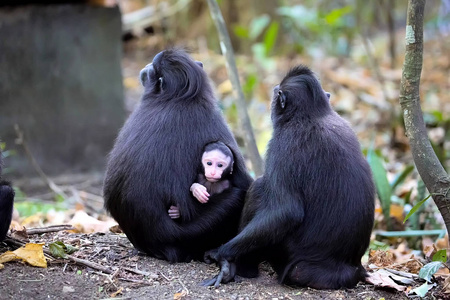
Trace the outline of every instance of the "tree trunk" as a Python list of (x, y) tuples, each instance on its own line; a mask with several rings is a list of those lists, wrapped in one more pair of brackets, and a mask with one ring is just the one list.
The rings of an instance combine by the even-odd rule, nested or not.
[(245, 98), (240, 84), (234, 53), (229, 35), (221, 12), (216, 0), (207, 0), (210, 10), (212, 18), (216, 26), (219, 36), (222, 53), (226, 59), (226, 65), (232, 85), (238, 111), (239, 118), (243, 129), (245, 146), (248, 152), (248, 155), (252, 164), (252, 168), (255, 173), (256, 177), (262, 175), (264, 168), (262, 160), (257, 147), (252, 127), (250, 118), (248, 114)]
[(421, 108), (419, 91), (423, 52), (423, 24), (425, 0), (409, 0), (408, 5), (406, 33), (406, 48), (405, 59), (403, 67), (400, 91), (400, 103), (403, 110), (406, 134), (408, 136), (414, 161), (418, 171), (439, 210), (443, 217), (448, 233), (450, 228), (450, 178), (443, 167), (434, 151), (428, 138), (427, 131), (423, 118), (423, 114)]

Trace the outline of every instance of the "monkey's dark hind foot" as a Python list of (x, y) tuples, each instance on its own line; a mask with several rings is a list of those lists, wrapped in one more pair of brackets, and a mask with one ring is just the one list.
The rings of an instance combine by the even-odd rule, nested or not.
[(204, 286), (213, 286), (217, 288), (220, 284), (220, 283), (224, 283), (225, 284), (235, 280), (236, 274), (236, 265), (233, 263), (231, 263), (224, 259), (223, 258), (220, 262), (221, 269), (218, 275), (213, 278), (205, 280), (199, 285)]
[(201, 286), (206, 287), (211, 286), (215, 286), (216, 288), (218, 285), (217, 283), (217, 286), (216, 285), (218, 277), (218, 275), (214, 277), (209, 279), (204, 280), (198, 285)]

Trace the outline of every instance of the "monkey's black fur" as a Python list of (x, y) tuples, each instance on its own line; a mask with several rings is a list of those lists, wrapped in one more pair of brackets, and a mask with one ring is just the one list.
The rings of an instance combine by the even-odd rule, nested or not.
[(292, 69), (275, 89), (272, 105), (273, 136), (267, 149), (265, 174), (254, 182), (248, 192), (238, 235), (216, 251), (210, 252), (208, 256), (222, 264), (221, 274), (204, 284), (208, 285), (231, 281), (235, 277), (235, 261), (239, 272), (244, 276), (256, 276), (258, 263), (266, 259), (278, 274), (280, 283), (299, 286), (307, 286), (319, 289), (337, 289), (343, 287), (353, 287), (367, 275), (361, 264), (361, 258), (368, 247), (374, 218), (374, 187), (370, 169), (361, 152), (357, 138), (347, 122), (332, 110), (327, 97), (313, 73), (306, 66), (299, 66)]
[[(136, 248), (158, 258), (174, 262), (188, 261), (192, 258), (202, 258), (204, 251), (221, 245), (236, 234), (246, 192), (252, 181), (246, 169), (243, 158), (232, 134), (225, 122), (201, 63), (193, 60), (182, 50), (173, 49), (164, 51), (156, 55), (151, 63), (142, 70), (140, 75), (145, 91), (140, 105), (131, 115), (121, 130), (109, 157), (104, 184), (105, 207), (116, 220)], [(231, 178), (232, 188), (218, 195), (213, 195), (207, 204), (201, 204), (190, 193), (190, 186), (196, 179), (204, 145), (217, 141), (222, 141), (232, 150), (235, 161), (233, 174)], [(181, 217), (175, 221), (168, 216), (167, 211), (171, 205), (176, 205), (180, 209)]]
[(6, 181), (1, 179), (3, 161), (2, 160), (2, 154), (0, 149), (0, 243), (4, 239), (8, 231), (12, 218), (13, 209), (14, 195), (14, 191), (10, 183)]

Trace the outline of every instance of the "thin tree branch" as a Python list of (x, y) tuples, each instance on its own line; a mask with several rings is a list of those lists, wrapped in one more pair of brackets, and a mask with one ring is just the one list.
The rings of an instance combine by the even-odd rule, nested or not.
[(47, 177), (34, 157), (24, 137), (24, 133), (23, 132), (20, 128), (18, 124), (14, 124), (16, 125), (14, 126), (17, 136), (16, 143), (22, 145), (24, 149), (26, 154), (36, 171), (39, 175), (41, 177), (51, 190), (65, 199), (67, 199), (68, 198), (64, 191), (49, 178)]
[(66, 224), (62, 224), (64, 225), (55, 225), (39, 228), (32, 228), (26, 229), (26, 233), (29, 235), (38, 234), (49, 233), (53, 232), (57, 232), (65, 230), (74, 230), (77, 229), (72, 226), (73, 225)]
[(224, 20), (216, 0), (207, 0), (210, 10), (212, 18), (219, 34), (221, 50), (226, 59), (226, 65), (232, 85), (238, 109), (239, 118), (242, 124), (244, 135), (244, 141), (252, 164), (253, 170), (257, 176), (262, 175), (263, 171), (263, 163), (257, 147), (251, 123), (248, 113), (243, 92), (240, 83), (233, 50), (228, 32), (226, 28)]

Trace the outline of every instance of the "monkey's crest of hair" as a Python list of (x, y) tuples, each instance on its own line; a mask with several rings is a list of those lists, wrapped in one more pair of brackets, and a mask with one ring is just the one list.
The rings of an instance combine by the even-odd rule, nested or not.
[[(328, 99), (320, 84), (320, 83), (315, 74), (306, 66), (302, 65), (298, 65), (290, 70), (279, 85), (279, 90), (281, 90), (286, 99), (286, 108), (285, 110), (275, 107), (279, 114), (284, 115), (290, 118), (294, 116), (290, 115), (295, 112), (310, 117), (319, 117), (329, 113), (331, 109)], [(277, 95), (274, 95), (274, 99), (277, 100)]]
[(205, 145), (203, 152), (209, 152), (215, 150), (219, 150), (224, 154), (228, 155), (232, 160), (233, 163), (234, 159), (234, 155), (231, 149), (224, 143), (220, 141), (213, 141), (215, 142), (211, 142)]
[(158, 100), (165, 101), (172, 101), (178, 99), (199, 101), (200, 99), (210, 100), (213, 93), (206, 73), (199, 64), (196, 63), (184, 50), (180, 49), (174, 48), (162, 52), (155, 57), (152, 64), (154, 72), (150, 71), (149, 78), (149, 82), (145, 85), (146, 89), (146, 94), (144, 98), (149, 97), (153, 98), (157, 95)]

